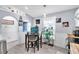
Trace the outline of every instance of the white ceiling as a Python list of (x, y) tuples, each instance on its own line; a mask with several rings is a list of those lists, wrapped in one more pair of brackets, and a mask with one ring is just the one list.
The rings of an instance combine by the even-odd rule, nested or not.
[[(47, 5), (44, 9), (43, 5), (26, 5), (26, 6), (24, 5), (20, 5), (16, 6), (13, 6), (19, 9), (32, 16), (33, 17), (42, 16), (45, 12), (47, 14), (59, 12), (66, 10), (73, 9), (74, 8), (78, 8), (79, 6), (79, 5)], [(26, 7), (30, 8), (26, 10), (25, 7), (28, 6)]]
[[(46, 7), (43, 7), (43, 5), (15, 5), (12, 7), (14, 7), (32, 16), (33, 17), (42, 16), (45, 12), (47, 14), (59, 12), (71, 9), (78, 8), (79, 6), (79, 5), (46, 5)], [(25, 9), (26, 6), (30, 9)]]

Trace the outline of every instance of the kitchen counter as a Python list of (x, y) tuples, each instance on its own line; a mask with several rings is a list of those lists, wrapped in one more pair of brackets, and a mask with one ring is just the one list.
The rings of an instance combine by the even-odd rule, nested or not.
[(70, 43), (70, 53), (73, 54), (79, 54), (79, 44), (74, 43)]
[(73, 34), (68, 34), (68, 38), (70, 39), (68, 39), (70, 42), (70, 54), (79, 54), (79, 44), (73, 42), (74, 37), (75, 38), (79, 38), (78, 36), (74, 36)]
[(68, 38), (72, 38), (70, 39), (75, 38), (79, 38), (78, 36), (74, 36), (73, 34), (68, 34)]

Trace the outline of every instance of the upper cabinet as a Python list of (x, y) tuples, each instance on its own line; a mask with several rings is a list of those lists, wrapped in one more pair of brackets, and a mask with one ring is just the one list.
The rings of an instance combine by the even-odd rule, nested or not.
[(78, 27), (79, 27), (79, 10), (78, 8), (75, 14), (75, 26)]

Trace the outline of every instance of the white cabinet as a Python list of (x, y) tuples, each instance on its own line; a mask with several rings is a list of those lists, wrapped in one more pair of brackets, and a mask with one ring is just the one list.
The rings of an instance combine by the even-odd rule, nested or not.
[(75, 26), (78, 27), (79, 27), (79, 20), (77, 19), (75, 19)]

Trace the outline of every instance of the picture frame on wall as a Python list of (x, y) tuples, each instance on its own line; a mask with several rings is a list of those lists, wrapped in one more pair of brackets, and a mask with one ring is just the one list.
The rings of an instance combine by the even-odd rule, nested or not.
[(40, 24), (40, 19), (36, 19), (36, 24)]
[(56, 18), (56, 23), (61, 23), (61, 18)]
[(19, 19), (19, 26), (23, 26), (22, 16), (20, 16)]
[(19, 26), (23, 26), (23, 21), (21, 20), (19, 20), (19, 24), (18, 22)]
[(21, 16), (18, 18), (22, 20), (22, 16)]
[(63, 27), (69, 27), (69, 22), (63, 22), (62, 25), (63, 23)]

